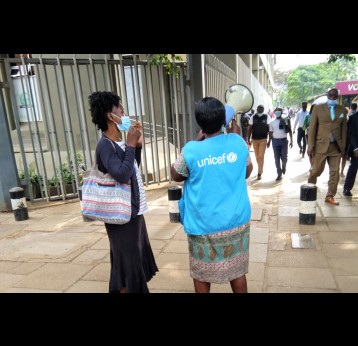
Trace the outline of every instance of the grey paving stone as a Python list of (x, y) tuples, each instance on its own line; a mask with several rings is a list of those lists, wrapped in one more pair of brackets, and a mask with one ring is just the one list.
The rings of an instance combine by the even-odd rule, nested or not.
[(290, 267), (313, 268), (328, 268), (329, 266), (328, 262), (325, 256), (321, 253), (314, 250), (302, 249), (298, 249), (300, 250), (287, 251), (283, 253), (278, 251), (274, 252), (275, 251), (271, 251), (268, 263), (270, 267)]
[(269, 229), (267, 228), (262, 228), (259, 227), (255, 228), (250, 228), (250, 243), (268, 243), (269, 231)]
[(97, 265), (88, 271), (88, 273), (84, 275), (81, 279), (87, 281), (100, 281), (109, 282), (110, 272), (110, 263), (102, 263)]
[(0, 292), (3, 292), (9, 289), (14, 285), (25, 278), (25, 276), (23, 275), (12, 274), (4, 273), (0, 273)]
[(22, 288), (43, 289), (48, 290), (58, 290), (62, 291), (67, 289), (86, 274), (91, 268), (91, 266), (87, 265), (68, 264), (56, 263), (49, 263), (44, 266), (33, 272), (21, 280), (16, 282), (12, 285), (13, 287)]
[(108, 293), (109, 289), (109, 284), (108, 282), (90, 281), (86, 281), (82, 280), (75, 283), (75, 284), (65, 291), (65, 293)]
[(268, 286), (276, 286), (299, 287), (313, 288), (328, 289), (337, 289), (334, 278), (331, 273), (330, 269), (304, 268), (280, 267), (268, 267)]
[(188, 254), (188, 242), (185, 240), (171, 240), (168, 245), (167, 245), (163, 251), (163, 253), (181, 253)]
[(251, 243), (249, 247), (249, 252), (250, 252), (249, 256), (250, 262), (258, 262), (265, 263), (266, 261), (268, 244)]
[(358, 293), (358, 276), (337, 276), (336, 279), (338, 283), (338, 286), (341, 292), (348, 293)]

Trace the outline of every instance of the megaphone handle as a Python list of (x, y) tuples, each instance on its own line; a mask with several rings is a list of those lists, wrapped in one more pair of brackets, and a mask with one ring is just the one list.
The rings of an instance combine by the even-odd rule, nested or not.
[(236, 112), (235, 111), (230, 105), (225, 105), (225, 112), (226, 122), (226, 126), (228, 126), (228, 125), (232, 119), (235, 115)]
[(242, 135), (241, 127), (239, 126), (237, 120), (233, 118), (231, 121), (231, 125), (227, 127), (229, 133), (235, 133), (240, 135), (241, 137)]

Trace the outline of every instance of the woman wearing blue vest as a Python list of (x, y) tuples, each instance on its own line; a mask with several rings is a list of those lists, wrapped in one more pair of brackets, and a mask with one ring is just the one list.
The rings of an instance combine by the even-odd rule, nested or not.
[(193, 279), (196, 293), (209, 293), (211, 283), (223, 283), (230, 282), (233, 293), (247, 293), (246, 273), (248, 272), (249, 256), (249, 241), (251, 208), (247, 189), (246, 180), (250, 175), (253, 168), (246, 143), (239, 134), (239, 127), (234, 119), (228, 133), (224, 133), (225, 119), (225, 107), (218, 99), (211, 97), (205, 97), (196, 104), (195, 109), (196, 120), (201, 129), (195, 141), (187, 142), (171, 169), (172, 178), (178, 182), (184, 180), (183, 195), (179, 202), (180, 219), (188, 238), (189, 252), (190, 274)]

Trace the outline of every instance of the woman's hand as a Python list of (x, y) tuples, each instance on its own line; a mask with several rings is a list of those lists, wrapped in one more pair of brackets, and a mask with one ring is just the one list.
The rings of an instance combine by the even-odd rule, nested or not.
[(137, 142), (137, 147), (141, 147), (142, 145), (143, 134), (142, 136), (143, 129), (142, 124), (138, 121), (136, 121), (133, 126), (133, 127), (137, 129), (141, 134)]
[(133, 147), (141, 146), (142, 142), (142, 135), (141, 131), (138, 130), (137, 127), (133, 126), (131, 126), (128, 131), (127, 134), (127, 145)]
[(228, 129), (227, 127), (227, 132), (230, 133), (235, 133), (239, 135), (241, 135), (241, 130), (237, 123), (235, 119), (232, 119), (231, 121), (231, 125)]

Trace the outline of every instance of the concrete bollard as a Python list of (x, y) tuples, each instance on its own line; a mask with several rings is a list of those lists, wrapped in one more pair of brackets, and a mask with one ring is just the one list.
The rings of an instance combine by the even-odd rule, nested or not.
[(178, 202), (182, 196), (182, 188), (179, 186), (168, 187), (169, 212), (170, 220), (170, 222), (175, 223), (179, 223), (180, 221), (180, 216), (179, 211)]
[(9, 191), (11, 202), (13, 212), (14, 210), (15, 221), (21, 221), (29, 219), (28, 211), (26, 201), (24, 189), (20, 187), (14, 187), (9, 190)]
[(299, 216), (299, 224), (314, 225), (316, 221), (316, 207), (317, 189), (317, 185), (310, 183), (301, 185), (300, 195)]
[(86, 216), (82, 214), (83, 207), (82, 206), (82, 185), (78, 190), (80, 202), (81, 207), (81, 211), (82, 217), (84, 222), (88, 222), (93, 221), (95, 220), (89, 218)]

